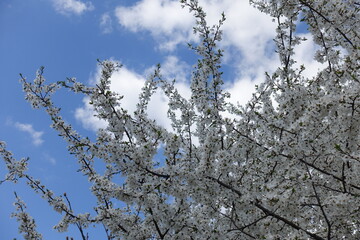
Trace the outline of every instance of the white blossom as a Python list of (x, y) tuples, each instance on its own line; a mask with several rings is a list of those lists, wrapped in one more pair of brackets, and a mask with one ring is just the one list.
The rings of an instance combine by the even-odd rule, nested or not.
[[(226, 17), (222, 15), (217, 25), (208, 26), (205, 12), (196, 0), (179, 1), (194, 14), (196, 21), (194, 31), (201, 39), (200, 44), (189, 47), (200, 57), (192, 73), (190, 99), (180, 95), (173, 82), (168, 81), (162, 74), (160, 65), (148, 78), (142, 90), (134, 115), (122, 107), (122, 97), (110, 90), (110, 76), (122, 66), (118, 63), (108, 60), (100, 62), (102, 69), (100, 82), (95, 86), (86, 86), (73, 78), (54, 84), (46, 84), (42, 67), (32, 84), (22, 77), (23, 88), (27, 99), (34, 108), (44, 108), (52, 121), (52, 126), (67, 143), (69, 152), (78, 160), (80, 172), (92, 183), (91, 192), (96, 198), (95, 214), (74, 212), (67, 195), (57, 196), (37, 180), (26, 174), (26, 159), (18, 161), (0, 143), (0, 151), (9, 170), (5, 180), (16, 181), (23, 179), (58, 212), (64, 216), (55, 227), (58, 231), (67, 231), (69, 224), (77, 225), (83, 239), (88, 239), (84, 231), (90, 224), (102, 223), (108, 239), (359, 239), (360, 171), (359, 124), (360, 113), (359, 54), (359, 3), (352, 0), (318, 1), (252, 0), (251, 3), (261, 11), (272, 16), (277, 25), (275, 41), (281, 64), (275, 72), (264, 74), (264, 82), (258, 86), (251, 100), (244, 106), (235, 106), (228, 103), (229, 94), (224, 91), (221, 69), (222, 50), (216, 46), (221, 39), (221, 27)], [(106, 121), (106, 128), (99, 130), (95, 142), (81, 135), (62, 118), (60, 109), (53, 104), (51, 93), (62, 87), (87, 96), (98, 118)], [(310, 79), (302, 74), (306, 66), (297, 66), (294, 57), (294, 48), (305, 40), (296, 33), (298, 19), (304, 22), (318, 47), (314, 58), (326, 66)], [(151, 98), (158, 91), (162, 91), (168, 99), (168, 115), (173, 130), (168, 130), (148, 117), (147, 110)], [(95, 167), (94, 160), (103, 160), (107, 169), (102, 173)], [(224, 117), (224, 112), (228, 112), (234, 119)], [(121, 176), (122, 182), (117, 181), (115, 176)]]
[(16, 202), (14, 204), (16, 208), (16, 213), (15, 211), (12, 215), (19, 223), (19, 232), (23, 234), (25, 240), (39, 240), (43, 239), (41, 234), (37, 232), (35, 220), (25, 211), (26, 207), (25, 203), (18, 197), (16, 193), (15, 194), (16, 198)]

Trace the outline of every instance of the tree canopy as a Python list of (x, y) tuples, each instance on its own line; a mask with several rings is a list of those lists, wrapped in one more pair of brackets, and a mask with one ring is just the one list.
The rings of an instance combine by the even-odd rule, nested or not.
[[(221, 37), (221, 26), (226, 18), (222, 15), (217, 25), (209, 26), (206, 21), (206, 14), (196, 0), (181, 0), (181, 4), (192, 12), (197, 20), (193, 32), (200, 37), (200, 43), (189, 46), (200, 57), (192, 72), (191, 97), (187, 99), (179, 94), (172, 81), (163, 78), (160, 65), (149, 77), (142, 90), (135, 112), (131, 113), (122, 108), (121, 96), (110, 90), (110, 76), (122, 66), (109, 60), (99, 62), (102, 68), (100, 83), (95, 86), (87, 86), (73, 78), (60, 82), (46, 84), (42, 67), (32, 83), (21, 77), (27, 101), (35, 108), (44, 108), (52, 121), (52, 127), (68, 143), (68, 150), (78, 160), (79, 170), (92, 184), (90, 191), (96, 198), (95, 214), (75, 212), (66, 194), (58, 195), (26, 172), (28, 158), (16, 160), (1, 141), (0, 152), (9, 171), (4, 181), (25, 181), (63, 217), (55, 227), (59, 231), (66, 231), (70, 224), (77, 226), (83, 239), (92, 239), (86, 233), (86, 228), (93, 224), (103, 224), (106, 239), (360, 239), (360, 138), (360, 90), (359, 73), (360, 69), (359, 2), (352, 0), (317, 1), (309, 0), (250, 0), (251, 4), (277, 21), (276, 48), (281, 64), (274, 73), (264, 73), (264, 82), (258, 86), (251, 100), (245, 106), (236, 106), (227, 101), (229, 94), (223, 90), (221, 63), (223, 51), (217, 47)], [(52, 102), (52, 94), (61, 87), (88, 96), (98, 118), (107, 121), (107, 127), (98, 131), (96, 140), (81, 136), (61, 115), (61, 110)], [(304, 40), (295, 33), (298, 22), (304, 22), (318, 45), (315, 58), (326, 66), (310, 79), (302, 74), (306, 66), (295, 67), (294, 48)], [(168, 130), (147, 116), (147, 108), (150, 100), (155, 91), (163, 91), (169, 100), (168, 113), (172, 128)], [(25, 212), (25, 203), (16, 195), (16, 217), (20, 224), (19, 229), (26, 239), (43, 239), (36, 229), (35, 220)], [(95, 168), (95, 162), (102, 160), (107, 166), (103, 175)], [(160, 148), (163, 149), (163, 159), (156, 158)], [(113, 179), (119, 175), (124, 178), (123, 183)]]

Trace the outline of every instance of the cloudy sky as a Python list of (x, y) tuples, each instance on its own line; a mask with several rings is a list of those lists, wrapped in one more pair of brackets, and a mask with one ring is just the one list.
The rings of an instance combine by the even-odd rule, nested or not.
[[(45, 78), (50, 82), (65, 80), (68, 77), (75, 77), (81, 82), (94, 85), (98, 80), (99, 72), (97, 60), (111, 59), (122, 62), (123, 68), (112, 77), (112, 89), (125, 96), (122, 105), (130, 111), (134, 110), (138, 95), (146, 77), (152, 70), (156, 64), (161, 63), (163, 75), (170, 80), (176, 79), (176, 85), (184, 96), (189, 96), (189, 77), (193, 66), (196, 62), (196, 57), (187, 47), (188, 42), (197, 43), (197, 37), (192, 34), (194, 19), (187, 9), (182, 9), (178, 1), (166, 0), (98, 0), (94, 1), (66, 0), (0, 0), (0, 105), (0, 140), (7, 142), (8, 149), (12, 151), (17, 158), (30, 157), (29, 172), (60, 195), (66, 192), (77, 212), (91, 211), (94, 200), (87, 192), (89, 185), (83, 177), (76, 173), (77, 168), (76, 161), (66, 151), (66, 146), (53, 130), (49, 128), (50, 121), (45, 113), (40, 110), (33, 110), (25, 100), (19, 81), (19, 72), (32, 81), (39, 66), (45, 66)], [(273, 39), (276, 27), (271, 18), (249, 6), (247, 0), (200, 0), (208, 15), (208, 22), (212, 24), (216, 23), (224, 11), (227, 19), (223, 27), (224, 35), (220, 46), (225, 50), (223, 70), (226, 90), (231, 93), (230, 102), (244, 104), (251, 96), (255, 85), (264, 80), (264, 71), (272, 72), (278, 65), (278, 59), (274, 51)], [(60, 216), (52, 212), (48, 205), (22, 183), (15, 185), (7, 183), (0, 185), (0, 239), (11, 239), (18, 237), (16, 220), (10, 218), (15, 189), (28, 205), (29, 213), (36, 218), (39, 230), (46, 239), (65, 239), (66, 234), (57, 234), (50, 228), (56, 224)], [(82, 135), (93, 135), (103, 124), (94, 117), (85, 97), (62, 90), (55, 95), (55, 103), (62, 108), (62, 114)], [(304, 26), (299, 28), (298, 33), (310, 39), (296, 49), (298, 63), (308, 67), (306, 74), (311, 76), (320, 65), (314, 63), (312, 53), (315, 47)], [(166, 99), (160, 91), (153, 97), (149, 114), (161, 124), (168, 127), (169, 123), (166, 118)], [(0, 177), (5, 176), (4, 163), (0, 161)], [(103, 235), (92, 234), (92, 239), (101, 239)], [(69, 234), (78, 240), (78, 233), (73, 231)]]

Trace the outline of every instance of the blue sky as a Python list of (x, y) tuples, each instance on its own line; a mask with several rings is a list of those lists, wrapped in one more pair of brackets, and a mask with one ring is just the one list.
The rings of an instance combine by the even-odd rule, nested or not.
[[(162, 63), (164, 77), (177, 79), (177, 86), (183, 95), (189, 96), (188, 84), (191, 69), (196, 57), (187, 47), (187, 41), (196, 43), (197, 38), (192, 35), (193, 17), (186, 9), (182, 9), (178, 1), (162, 0), (142, 0), (138, 1), (120, 0), (101, 0), (87, 2), (78, 0), (0, 0), (0, 105), (0, 140), (7, 142), (8, 149), (18, 158), (30, 156), (29, 173), (40, 180), (57, 194), (67, 193), (76, 212), (91, 212), (94, 200), (88, 192), (89, 182), (76, 172), (77, 168), (76, 160), (67, 153), (65, 144), (49, 126), (50, 122), (45, 112), (32, 109), (25, 100), (19, 80), (19, 72), (31, 80), (35, 77), (36, 70), (41, 66), (45, 66), (45, 78), (50, 82), (65, 80), (68, 77), (75, 77), (83, 83), (95, 84), (99, 75), (97, 60), (111, 59), (119, 61), (124, 65), (123, 69), (112, 77), (112, 89), (124, 95), (123, 105), (131, 111), (135, 106), (138, 94), (146, 76), (157, 63)], [(272, 71), (278, 66), (278, 60), (273, 51), (274, 24), (269, 17), (248, 6), (248, 1), (229, 0), (199, 1), (208, 13), (208, 22), (215, 23), (220, 17), (221, 12), (225, 12), (227, 19), (223, 28), (224, 35), (221, 47), (225, 49), (224, 64), (225, 87), (232, 95), (231, 102), (244, 104), (250, 97), (255, 85), (263, 81), (265, 71)], [(28, 211), (37, 221), (38, 229), (46, 239), (64, 239), (68, 235), (79, 239), (78, 233), (72, 230), (69, 234), (59, 234), (52, 229), (61, 216), (51, 210), (47, 203), (26, 186), (23, 181), (16, 185), (9, 183), (0, 184), (0, 239), (21, 239), (18, 233), (16, 220), (9, 217), (13, 210), (14, 190), (28, 204)], [(54, 102), (62, 108), (62, 114), (81, 134), (92, 136), (103, 123), (92, 116), (93, 113), (83, 96), (74, 94), (62, 89), (55, 97)], [(310, 53), (316, 46), (309, 40), (296, 49), (298, 62), (309, 66), (306, 74), (311, 76), (318, 67)], [(149, 115), (168, 128), (170, 123), (166, 120), (166, 99), (159, 93), (154, 96)], [(91, 239), (101, 239), (104, 235), (98, 231), (90, 231)], [(5, 164), (0, 161), (0, 177), (5, 175)], [(302, 30), (304, 36), (309, 34)]]

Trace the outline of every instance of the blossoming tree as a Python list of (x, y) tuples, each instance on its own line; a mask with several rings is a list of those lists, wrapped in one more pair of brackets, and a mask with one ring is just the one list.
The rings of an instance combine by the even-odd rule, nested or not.
[[(8, 169), (5, 181), (25, 181), (63, 217), (54, 228), (65, 232), (70, 224), (77, 226), (83, 239), (90, 239), (85, 230), (91, 224), (103, 224), (107, 239), (354, 239), (360, 238), (360, 150), (359, 146), (360, 116), (360, 67), (359, 3), (355, 0), (293, 0), (255, 0), (249, 1), (261, 11), (272, 16), (278, 24), (275, 41), (281, 64), (274, 73), (265, 75), (265, 79), (245, 106), (235, 106), (227, 102), (228, 94), (222, 90), (222, 75), (220, 71), (222, 51), (216, 47), (221, 38), (221, 26), (225, 19), (224, 14), (216, 26), (208, 26), (202, 9), (196, 0), (180, 0), (183, 6), (189, 8), (197, 20), (194, 32), (200, 36), (200, 44), (190, 47), (200, 56), (191, 79), (191, 98), (187, 99), (181, 96), (173, 84), (162, 77), (160, 65), (149, 77), (141, 92), (135, 113), (130, 114), (121, 107), (121, 97), (110, 90), (110, 76), (121, 66), (111, 61), (100, 62), (102, 71), (100, 83), (94, 87), (85, 85), (75, 80), (46, 84), (41, 68), (33, 83), (21, 78), (27, 100), (36, 108), (44, 108), (52, 121), (52, 126), (67, 143), (69, 152), (77, 158), (80, 170), (92, 184), (90, 191), (97, 198), (96, 214), (78, 213), (72, 209), (67, 195), (57, 196), (39, 181), (26, 173), (27, 159), (16, 160), (1, 141), (0, 151)], [(62, 87), (87, 95), (97, 115), (107, 122), (107, 128), (98, 130), (96, 142), (81, 136), (61, 117), (60, 109), (53, 104), (51, 94)], [(298, 20), (305, 22), (319, 48), (316, 52), (316, 60), (327, 65), (312, 78), (305, 78), (302, 73), (306, 66), (295, 67), (294, 47), (304, 40), (295, 34)], [(169, 100), (168, 116), (172, 123), (172, 130), (165, 129), (147, 116), (148, 103), (155, 91), (163, 91)], [(25, 203), (16, 195), (17, 210), (14, 214), (20, 224), (19, 231), (28, 239), (43, 239), (36, 230), (35, 220), (25, 212)], [(106, 172), (101, 175), (93, 164), (100, 159), (106, 164)], [(119, 174), (126, 180), (120, 184), (112, 179)], [(164, 153), (161, 162), (156, 156), (161, 147)], [(223, 117), (225, 112), (230, 113), (233, 119)], [(116, 207), (116, 202), (121, 202), (123, 207)]]

